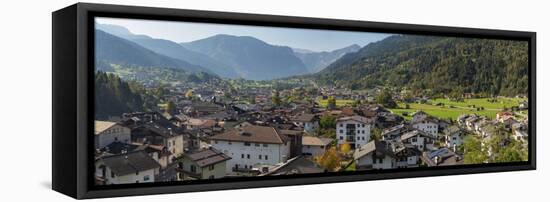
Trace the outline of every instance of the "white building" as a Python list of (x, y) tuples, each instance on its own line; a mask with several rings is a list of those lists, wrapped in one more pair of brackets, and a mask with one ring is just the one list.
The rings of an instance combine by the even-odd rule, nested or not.
[(96, 160), (95, 167), (95, 172), (96, 182), (99, 184), (117, 184), (140, 183), (148, 183), (155, 182), (155, 176), (159, 174), (160, 165), (152, 158), (143, 151), (136, 151), (138, 152), (133, 152), (101, 157)]
[(304, 131), (310, 133), (319, 128), (319, 121), (317, 117), (313, 114), (304, 113), (292, 119), (293, 123), (301, 127), (303, 127)]
[(290, 142), (286, 137), (282, 135), (275, 129), (273, 127), (257, 126), (251, 125), (253, 126), (246, 126), (228, 131), (210, 138), (212, 147), (222, 152), (232, 158), (226, 163), (226, 173), (234, 173), (250, 171), (253, 168), (258, 165), (274, 165), (278, 163), (284, 162), (289, 159), (290, 153)]
[(451, 148), (455, 153), (457, 148), (463, 144), (466, 133), (456, 126), (452, 126), (444, 130), (445, 136), (445, 145), (449, 148)]
[(130, 143), (131, 139), (131, 129), (123, 126), (115, 122), (101, 121), (95, 121), (95, 149), (101, 149), (110, 144), (114, 142)]
[(392, 142), (392, 150), (395, 155), (396, 163), (396, 168), (405, 168), (418, 167), (420, 164), (420, 157), (422, 154), (422, 152), (416, 148), (416, 146), (408, 144), (404, 144), (400, 142)]
[(364, 145), (368, 143), (370, 140), (371, 121), (365, 117), (359, 116), (348, 116), (350, 117), (345, 117), (337, 119), (336, 130), (336, 135), (338, 143), (338, 147), (345, 143), (349, 143), (352, 149), (359, 148)]
[(435, 138), (429, 134), (419, 130), (414, 130), (406, 133), (401, 136), (400, 139), (404, 144), (409, 144), (415, 146), (418, 150), (423, 151), (430, 151), (434, 149), (434, 140)]
[(416, 122), (413, 121), (412, 123), (412, 127), (416, 129), (420, 130), (429, 134), (433, 136), (434, 137), (438, 137), (438, 133), (439, 127), (438, 121), (434, 119), (428, 117), (420, 120)]
[(412, 114), (412, 120), (410, 121), (415, 122), (420, 122), (420, 121), (425, 119), (428, 118), (428, 114), (423, 111), (418, 111)]
[(331, 141), (332, 143), (332, 139), (312, 136), (302, 136), (302, 154), (306, 155), (317, 156), (324, 154), (324, 153), (330, 146)]
[(356, 149), (353, 155), (355, 162), (357, 170), (380, 169), (390, 169), (396, 167), (396, 161), (395, 156), (388, 144), (384, 141), (377, 141), (373, 140), (362, 146), (358, 149)]

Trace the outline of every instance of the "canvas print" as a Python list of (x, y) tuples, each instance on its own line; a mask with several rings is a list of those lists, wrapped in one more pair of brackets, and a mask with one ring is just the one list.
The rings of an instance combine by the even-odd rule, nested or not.
[(95, 17), (95, 100), (94, 167), (95, 185), (102, 186), (137, 183), (211, 181), (222, 179), (293, 175), (297, 177), (314, 174), (366, 173), (382, 170), (401, 170), (521, 162), (528, 161), (528, 133), (529, 127), (528, 42), (511, 40), (311, 29), (188, 22)]

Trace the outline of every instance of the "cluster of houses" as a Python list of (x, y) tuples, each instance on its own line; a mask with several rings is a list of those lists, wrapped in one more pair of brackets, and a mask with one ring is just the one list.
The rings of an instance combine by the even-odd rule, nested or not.
[[(175, 102), (176, 108), (173, 112), (136, 112), (123, 114), (119, 117), (95, 121), (95, 176), (96, 184), (117, 184), (228, 178), (233, 177), (300, 174), (328, 172), (316, 162), (315, 157), (321, 156), (331, 147), (341, 147), (345, 144), (349, 145), (350, 153), (343, 155), (353, 162), (350, 166), (355, 166), (355, 170), (409, 168), (423, 166), (442, 166), (463, 164), (463, 153), (459, 149), (466, 134), (473, 133), (488, 137), (495, 132), (490, 128), (498, 123), (505, 124), (518, 140), (525, 140), (527, 136), (526, 120), (518, 121), (508, 112), (499, 113), (494, 121), (475, 115), (465, 115), (458, 118), (456, 123), (452, 123), (432, 117), (421, 111), (414, 113), (411, 120), (407, 121), (378, 105), (364, 105), (331, 109), (321, 108), (312, 102), (294, 101), (284, 106), (272, 106), (270, 92), (260, 89), (249, 89), (238, 92), (231, 96), (252, 95), (255, 103), (235, 102), (236, 98), (229, 96), (218, 90), (197, 89), (196, 88), (194, 92), (199, 99), (187, 99), (182, 95), (189, 89), (177, 89), (170, 99)], [(335, 117), (334, 137), (319, 136), (321, 116), (330, 115)], [(380, 129), (380, 134), (373, 134), (374, 127)], [(351, 94), (345, 96), (359, 96)]]

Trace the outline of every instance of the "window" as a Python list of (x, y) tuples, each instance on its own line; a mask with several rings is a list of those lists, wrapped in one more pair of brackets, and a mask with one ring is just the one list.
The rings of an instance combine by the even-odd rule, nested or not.
[(416, 142), (418, 140), (416, 138), (412, 138), (411, 140), (412, 142)]
[(263, 147), (268, 147), (268, 144), (263, 144)]
[(139, 175), (139, 171), (136, 171), (136, 175)]
[(230, 141), (227, 143), (230, 145), (232, 145), (232, 142)]
[(343, 124), (341, 122), (340, 127), (343, 127)]
[(214, 165), (210, 165), (209, 168), (209, 170), (214, 170)]
[(250, 154), (247, 154), (247, 159), (250, 159)]
[(360, 137), (358, 135), (357, 140), (360, 140)]
[(454, 137), (451, 139), (455, 140), (458, 138)]
[(383, 158), (380, 158), (379, 161), (380, 164), (384, 163), (383, 162)]
[(143, 181), (149, 181), (150, 180), (150, 176), (149, 175), (145, 175), (143, 179)]
[(266, 161), (267, 159), (268, 161), (268, 156), (267, 155), (264, 156)]
[(218, 144), (218, 141), (216, 140), (215, 139), (214, 144)]
[(115, 174), (112, 170), (111, 172), (111, 178), (114, 178), (115, 176)]
[(262, 155), (259, 155), (259, 159), (261, 160), (262, 159)]
[(242, 153), (241, 158), (244, 158), (244, 154), (243, 155)]
[(175, 142), (177, 141), (173, 140), (172, 145), (175, 146), (177, 144)]
[(324, 149), (324, 146), (320, 146), (321, 149)]
[(207, 178), (212, 179), (216, 178), (215, 177), (214, 175), (211, 175)]
[(341, 133), (344, 133), (343, 130), (338, 131)]
[(363, 135), (362, 140), (365, 140), (365, 137)]
[(365, 124), (362, 124), (362, 127), (365, 127)]
[(191, 172), (195, 173), (196, 171), (196, 167), (193, 165), (191, 165), (190, 168)]
[(245, 147), (246, 146), (250, 146), (251, 145), (250, 142), (244, 142)]
[(255, 143), (255, 146), (258, 147), (261, 145), (259, 143)]

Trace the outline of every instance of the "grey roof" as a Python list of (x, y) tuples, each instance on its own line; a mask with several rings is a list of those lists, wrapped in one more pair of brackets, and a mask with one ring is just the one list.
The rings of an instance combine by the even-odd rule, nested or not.
[[(421, 158), (428, 166), (437, 166), (454, 165), (458, 165), (463, 164), (463, 157), (460, 156), (452, 151), (448, 148), (442, 148), (432, 152), (427, 152), (422, 155)], [(436, 156), (437, 158), (437, 163), (436, 160)]]
[(315, 115), (313, 114), (303, 113), (305, 114), (302, 114), (298, 116), (293, 118), (292, 120), (298, 122), (311, 122), (315, 120)]
[(251, 125), (250, 126), (246, 126), (235, 129), (230, 130), (224, 133), (213, 136), (210, 138), (213, 140), (234, 141), (239, 142), (250, 142), (265, 143), (278, 144), (282, 144), (287, 141), (287, 137), (279, 133), (275, 128), (271, 127)]
[(401, 141), (411, 138), (418, 135), (433, 139), (434, 139), (434, 137), (420, 130), (414, 130), (410, 131), (402, 135), (400, 139), (401, 139)]
[(356, 121), (358, 122), (367, 124), (371, 122), (370, 121), (368, 118), (361, 116), (355, 115), (353, 116), (343, 117), (338, 119), (337, 121), (339, 122), (340, 121), (344, 121), (351, 120)]
[(462, 129), (455, 125), (454, 125), (447, 127), (444, 131), (444, 133), (447, 135), (451, 135), (457, 133), (461, 133), (462, 135)]
[(383, 141), (379, 141), (373, 140), (362, 146), (358, 149), (356, 149), (353, 155), (354, 159), (358, 159), (374, 151), (382, 153), (390, 156), (394, 156), (394, 154), (390, 149), (388, 146), (387, 142)]
[(160, 168), (160, 164), (144, 152), (142, 151), (132, 152), (123, 154), (101, 157), (100, 159), (108, 168), (118, 176), (121, 176), (147, 170), (153, 169)]
[(226, 161), (231, 159), (230, 157), (223, 153), (219, 151), (212, 148), (208, 149), (206, 149), (189, 154), (186, 155), (186, 157), (195, 162), (201, 167), (205, 167), (210, 165), (215, 164)]
[(303, 156), (299, 156), (289, 160), (283, 164), (275, 168), (267, 173), (261, 175), (281, 175), (302, 174), (322, 173), (326, 171), (314, 162), (310, 159)]

